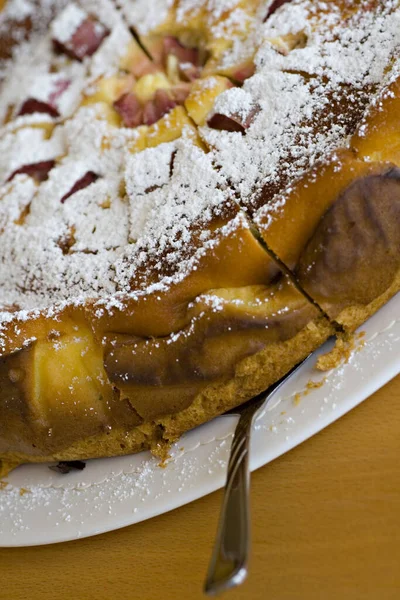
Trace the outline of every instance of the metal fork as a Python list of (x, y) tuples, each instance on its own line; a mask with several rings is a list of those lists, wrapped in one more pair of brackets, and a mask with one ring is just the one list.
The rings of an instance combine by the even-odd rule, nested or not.
[(308, 359), (310, 355), (292, 369), (281, 379), (264, 392), (229, 413), (240, 415), (233, 437), (228, 465), (227, 477), (215, 543), (204, 587), (205, 594), (214, 595), (241, 584), (247, 576), (250, 544), (250, 513), (249, 490), (250, 473), (248, 462), (249, 458), (250, 438), (253, 422), (258, 412), (265, 407), (275, 393)]

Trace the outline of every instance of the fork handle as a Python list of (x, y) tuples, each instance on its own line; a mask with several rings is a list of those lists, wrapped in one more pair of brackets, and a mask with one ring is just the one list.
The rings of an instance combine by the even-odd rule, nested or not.
[(246, 578), (250, 539), (250, 519), (249, 482), (250, 478), (248, 465), (250, 436), (252, 416), (245, 412), (240, 417), (233, 438), (228, 467), (227, 478), (216, 538), (204, 590), (208, 595), (213, 595), (240, 584)]

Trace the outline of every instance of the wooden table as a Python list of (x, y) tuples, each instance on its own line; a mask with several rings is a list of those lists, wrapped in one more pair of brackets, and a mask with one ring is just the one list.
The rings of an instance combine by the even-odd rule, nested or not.
[[(399, 376), (355, 410), (313, 438), (254, 474), (252, 481), (253, 515), (253, 549), (250, 575), (243, 587), (224, 596), (233, 600), (400, 600), (400, 380)], [(222, 493), (218, 492), (170, 513), (124, 529), (96, 537), (54, 546), (0, 550), (0, 600), (99, 600), (106, 599), (137, 600), (194, 600), (202, 598), (201, 591), (215, 531)]]

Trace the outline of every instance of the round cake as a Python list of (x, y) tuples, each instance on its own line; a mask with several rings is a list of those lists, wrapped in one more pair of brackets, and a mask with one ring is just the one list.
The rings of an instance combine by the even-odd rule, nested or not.
[(7, 0), (0, 3), (0, 468), (2, 474), (21, 463), (113, 456), (149, 449), (161, 457), (182, 433), (238, 405), (270, 386), (330, 336), (348, 336), (400, 289), (400, 6), (396, 0), (154, 0), (83, 0), (75, 2), (60, 0)]

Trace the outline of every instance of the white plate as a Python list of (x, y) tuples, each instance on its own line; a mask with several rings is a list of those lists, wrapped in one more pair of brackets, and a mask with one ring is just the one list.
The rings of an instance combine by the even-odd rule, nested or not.
[[(93, 535), (135, 523), (173, 509), (209, 493), (223, 486), (230, 443), (236, 420), (235, 416), (224, 416), (185, 435), (173, 448), (173, 458), (165, 468), (159, 467), (156, 460), (147, 453), (126, 457), (88, 461), (84, 471), (60, 475), (49, 470), (46, 465), (19, 466), (7, 479), (8, 485), (0, 491), (0, 546), (24, 546), (60, 542)], [(349, 362), (326, 374), (322, 374), (313, 369), (317, 355), (329, 349), (329, 343), (313, 355), (303, 367), (276, 395), (268, 409), (257, 420), (252, 440), (251, 457), (251, 468), (256, 469), (296, 446), (349, 411), (400, 372), (400, 294), (362, 327), (365, 332), (364, 346), (353, 353)], [(307, 390), (307, 383), (320, 381), (325, 377), (322, 387)]]

